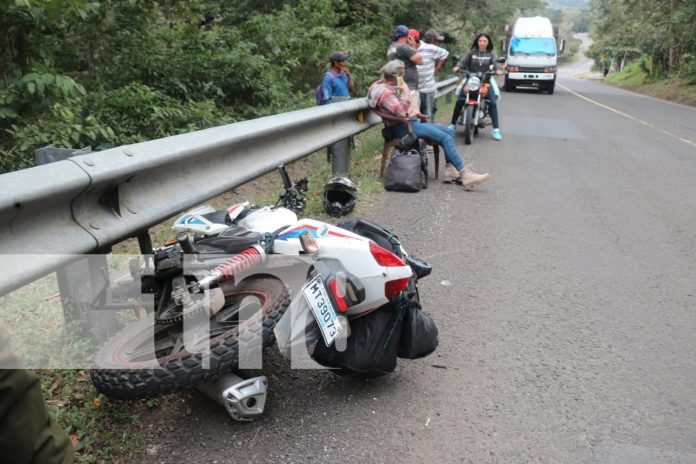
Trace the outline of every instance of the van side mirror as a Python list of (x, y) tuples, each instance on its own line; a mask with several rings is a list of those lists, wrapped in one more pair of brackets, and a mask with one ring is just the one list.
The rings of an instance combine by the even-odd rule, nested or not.
[(502, 55), (507, 53), (507, 42), (505, 39), (501, 39), (500, 42), (500, 47)]
[(565, 46), (565, 39), (561, 39), (559, 47), (559, 52), (562, 53), (564, 52)]

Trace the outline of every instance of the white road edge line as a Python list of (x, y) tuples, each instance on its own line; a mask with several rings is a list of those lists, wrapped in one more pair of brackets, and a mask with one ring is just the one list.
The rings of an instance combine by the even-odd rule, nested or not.
[(679, 136), (675, 134), (660, 128), (648, 122), (608, 106), (590, 98), (576, 92), (561, 84), (558, 84), (559, 87), (572, 94), (591, 103), (629, 119), (656, 130), (666, 135), (676, 139), (686, 144), (696, 147), (696, 142)]

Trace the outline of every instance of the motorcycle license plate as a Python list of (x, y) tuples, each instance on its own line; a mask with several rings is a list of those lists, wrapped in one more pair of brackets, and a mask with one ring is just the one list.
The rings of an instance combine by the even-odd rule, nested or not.
[(344, 328), (339, 321), (337, 313), (333, 306), (324, 286), (322, 277), (319, 275), (303, 286), (303, 294), (309, 305), (319, 326), (321, 332), (327, 347), (331, 345), (336, 338), (343, 332)]

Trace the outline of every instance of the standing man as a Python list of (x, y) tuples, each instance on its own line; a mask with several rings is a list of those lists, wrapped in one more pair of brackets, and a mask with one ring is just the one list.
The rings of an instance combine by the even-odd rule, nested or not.
[(434, 122), (434, 115), (436, 111), (435, 95), (437, 90), (435, 77), (444, 64), (449, 54), (447, 50), (438, 46), (439, 42), (445, 38), (432, 28), (424, 33), (424, 41), (419, 42), (417, 49), (423, 60), (421, 64), (417, 66), (419, 81), (420, 105), (420, 113), (428, 117), (428, 122)]
[[(344, 52), (336, 51), (329, 56), (330, 68), (325, 74), (321, 84), (321, 105), (350, 98), (350, 93), (354, 88), (354, 81), (346, 64), (347, 56)], [(344, 97), (339, 99), (338, 97)]]
[[(325, 74), (320, 86), (321, 90), (321, 105), (343, 101), (350, 99), (350, 93), (354, 88), (354, 81), (346, 64), (347, 56), (343, 51), (334, 51), (329, 55), (330, 68)], [(332, 171), (334, 175), (347, 175), (350, 170), (350, 157), (352, 142), (350, 137), (334, 143), (327, 147), (327, 161), (332, 162)]]
[(394, 30), (391, 39), (391, 43), (388, 48), (387, 55), (387, 61), (398, 60), (403, 61), (405, 68), (403, 78), (409, 89), (413, 112), (418, 114), (420, 106), (418, 87), (419, 83), (417, 65), (422, 64), (423, 59), (416, 49), (416, 41), (409, 33), (409, 29), (403, 25), (399, 25)]

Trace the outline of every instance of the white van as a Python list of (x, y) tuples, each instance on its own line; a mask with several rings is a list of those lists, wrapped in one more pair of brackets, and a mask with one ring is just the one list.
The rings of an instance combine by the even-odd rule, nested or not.
[(557, 45), (557, 31), (546, 17), (538, 16), (534, 17), (519, 17), (512, 27), (506, 27), (506, 38), (501, 42), (501, 47), (506, 56), (506, 65), (504, 85), (504, 90), (509, 91), (513, 90), (519, 86), (529, 86), (544, 90), (550, 94), (554, 93), (557, 69), (557, 56), (558, 52), (562, 53), (565, 43), (564, 39)]

